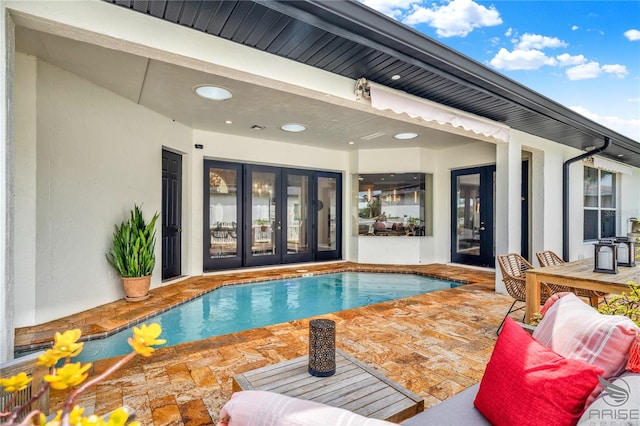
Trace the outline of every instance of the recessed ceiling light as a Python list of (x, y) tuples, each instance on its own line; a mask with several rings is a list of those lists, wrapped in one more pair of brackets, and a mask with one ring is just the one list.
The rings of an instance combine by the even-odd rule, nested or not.
[(204, 85), (195, 88), (196, 94), (204, 98), (212, 100), (224, 100), (232, 98), (232, 93), (227, 89), (221, 87)]
[(293, 132), (301, 132), (306, 130), (306, 126), (305, 126), (301, 124), (293, 123), (289, 123), (281, 126), (282, 131)]
[(418, 137), (418, 134), (417, 133), (413, 133), (407, 132), (409, 133), (399, 133), (394, 136), (395, 139), (402, 140), (414, 139), (414, 138)]
[(391, 79), (394, 80), (398, 80), (402, 77), (400, 76), (402, 75), (396, 74), (392, 76)]
[(233, 123), (231, 120), (225, 120), (225, 124), (229, 125)]
[(618, 154), (618, 157), (622, 157), (625, 155), (623, 154)]
[(355, 142), (353, 141), (349, 141), (348, 144), (351, 145), (355, 144)]

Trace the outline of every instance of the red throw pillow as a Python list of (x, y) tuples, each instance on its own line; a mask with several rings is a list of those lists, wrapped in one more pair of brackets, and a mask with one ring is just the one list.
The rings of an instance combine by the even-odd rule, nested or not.
[(587, 398), (598, 383), (597, 375), (602, 375), (603, 370), (580, 360), (567, 359), (557, 354), (536, 341), (514, 321), (507, 318), (483, 377), (474, 404), (481, 413), (494, 425), (569, 425), (576, 424), (582, 414)]

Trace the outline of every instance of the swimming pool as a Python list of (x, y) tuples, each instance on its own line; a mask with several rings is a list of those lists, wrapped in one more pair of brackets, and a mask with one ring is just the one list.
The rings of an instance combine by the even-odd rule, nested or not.
[[(382, 302), (434, 291), (453, 288), (464, 284), (457, 282), (411, 274), (368, 273), (363, 272), (343, 272), (244, 284), (224, 286), (147, 320), (143, 323), (159, 323), (163, 329), (162, 338), (167, 340), (166, 346), (232, 333)], [(89, 362), (126, 354), (132, 351), (126, 340), (133, 334), (129, 328), (103, 339), (86, 341), (81, 354), (74, 361)]]

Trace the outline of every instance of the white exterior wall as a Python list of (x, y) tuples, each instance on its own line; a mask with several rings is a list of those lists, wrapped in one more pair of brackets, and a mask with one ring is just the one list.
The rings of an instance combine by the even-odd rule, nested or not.
[(2, 2), (0, 2), (0, 44), (2, 51), (0, 55), (0, 69), (5, 71), (0, 79), (0, 149), (0, 296), (0, 320), (3, 324), (0, 328), (0, 362), (13, 358), (15, 298), (13, 264), (13, 232), (14, 204), (12, 199), (14, 192), (12, 154), (14, 145), (13, 122), (14, 109), (13, 102), (13, 82), (15, 74), (13, 70), (14, 52), (14, 28), (13, 23), (6, 13)]
[[(155, 113), (61, 69), (39, 61), (37, 67), (37, 114), (16, 116), (19, 129), (36, 128), (36, 138), (31, 134), (17, 140), (17, 164), (26, 164), (31, 170), (38, 169), (35, 177), (26, 172), (19, 172), (18, 193), (36, 195), (20, 200), (20, 231), (32, 224), (35, 210), (35, 233), (27, 231), (21, 236), (32, 240), (16, 246), (16, 274), (22, 281), (15, 287), (28, 298), (20, 302), (22, 313), (16, 320), (16, 326), (32, 325), (91, 308), (123, 297), (124, 293), (118, 276), (106, 261), (105, 254), (110, 247), (113, 226), (127, 218), (134, 203), (141, 205), (147, 219), (161, 209), (161, 152), (163, 145), (187, 152), (191, 144), (191, 129)], [(16, 63), (16, 74), (31, 74), (34, 69), (29, 59)], [(21, 103), (31, 107), (33, 88), (24, 82), (27, 97), (20, 95)], [(152, 287), (160, 285), (160, 262), (157, 262)], [(156, 248), (157, 259), (162, 259), (158, 232)]]
[(36, 159), (37, 133), (35, 124), (37, 119), (37, 95), (36, 91), (37, 65), (36, 58), (18, 53), (15, 58), (16, 66), (15, 91), (21, 95), (16, 98), (15, 107), (15, 133), (17, 142), (15, 161), (15, 184), (18, 189), (15, 198), (15, 210), (21, 213), (15, 217), (15, 234), (21, 236), (15, 242), (15, 252), (19, 254), (15, 259), (15, 324), (32, 324), (36, 322), (35, 302), (36, 294), (35, 289), (37, 260), (36, 255), (36, 243), (37, 239), (36, 228)]

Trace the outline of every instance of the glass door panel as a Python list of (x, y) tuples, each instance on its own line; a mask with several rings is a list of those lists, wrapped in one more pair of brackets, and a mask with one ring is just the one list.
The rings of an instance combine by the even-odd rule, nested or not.
[(282, 200), (283, 221), (282, 242), (283, 263), (313, 261), (312, 240), (313, 219), (312, 210), (312, 194), (313, 172), (293, 169), (283, 169), (283, 184), (282, 193), (287, 195)]
[(495, 262), (494, 246), (495, 234), (494, 222), (495, 214), (495, 165), (455, 171), (452, 172), (451, 216), (452, 220), (451, 241), (451, 262), (484, 266), (493, 266)]
[(287, 177), (286, 221), (287, 237), (287, 245), (286, 250), (287, 254), (304, 253), (309, 253), (308, 237), (309, 221), (308, 215), (309, 193), (309, 177), (304, 175), (288, 174)]
[(480, 254), (480, 228), (481, 224), (480, 217), (480, 173), (465, 175), (456, 177), (456, 231), (455, 249), (456, 253), (477, 256)]
[(276, 252), (274, 228), (275, 221), (276, 179), (275, 173), (267, 172), (252, 172), (251, 189), (251, 224), (252, 228), (251, 255), (258, 256), (274, 255)]
[(339, 199), (341, 201), (341, 175), (334, 173), (317, 173), (316, 179), (316, 259), (320, 260), (333, 259), (340, 259), (341, 242), (338, 236), (341, 236), (341, 223), (339, 219), (341, 215)]
[(239, 235), (239, 228), (241, 192), (239, 182), (241, 168), (237, 164), (216, 162), (205, 162), (205, 233), (204, 237), (205, 253), (204, 257), (205, 269), (214, 269), (241, 265), (241, 258), (238, 241)]
[(280, 182), (281, 168), (252, 165), (245, 165), (245, 186), (248, 196), (247, 204), (245, 208), (245, 228), (247, 232), (245, 239), (245, 262), (247, 266), (254, 266), (281, 263), (283, 251), (281, 248), (282, 230)]

